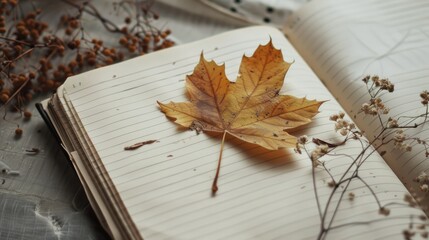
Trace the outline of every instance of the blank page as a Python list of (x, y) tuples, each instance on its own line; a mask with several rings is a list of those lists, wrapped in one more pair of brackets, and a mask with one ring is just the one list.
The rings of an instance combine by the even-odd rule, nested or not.
[[(340, 3), (336, 1), (321, 1), (316, 4), (311, 4), (295, 15), (286, 28), (287, 33), (297, 49), (308, 61), (318, 75), (350, 115), (356, 115), (363, 103), (369, 100), (369, 96), (361, 79), (367, 75), (376, 75), (389, 78), (395, 85), (395, 92), (383, 95), (383, 100), (391, 109), (389, 115), (393, 117), (404, 116), (413, 116), (425, 113), (425, 108), (420, 102), (419, 93), (425, 90), (429, 90), (429, 2), (424, 0), (410, 1), (403, 0), (383, 1), (370, 0), (358, 1), (347, 0)], [(418, 187), (411, 182), (421, 172), (429, 170), (429, 162), (425, 156), (425, 148), (415, 145), (412, 153), (405, 153), (392, 147), (384, 157), (400, 178), (409, 186)], [(381, 125), (375, 117), (359, 117), (355, 120), (359, 127), (368, 133), (368, 138), (372, 139)], [(429, 124), (422, 127), (408, 132), (410, 136), (428, 140), (429, 132)]]

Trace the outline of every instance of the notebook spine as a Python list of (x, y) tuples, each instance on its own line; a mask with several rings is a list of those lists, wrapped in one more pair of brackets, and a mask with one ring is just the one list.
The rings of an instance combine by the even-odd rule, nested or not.
[[(68, 153), (64, 147), (63, 143), (55, 128), (46, 111), (44, 107), (41, 103), (36, 103), (35, 106), (46, 125), (49, 130), (54, 137), (56, 142), (57, 142), (63, 153), (67, 158), (70, 158), (70, 154)], [(69, 164), (71, 164), (70, 161)]]

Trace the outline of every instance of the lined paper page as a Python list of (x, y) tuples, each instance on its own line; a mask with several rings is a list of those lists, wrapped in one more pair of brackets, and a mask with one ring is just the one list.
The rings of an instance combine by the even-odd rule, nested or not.
[[(408, 1), (404, 0), (382, 1), (371, 0), (357, 1), (342, 1), (340, 5), (335, 1), (329, 0), (310, 5), (294, 16), (286, 29), (291, 41), (308, 62), (350, 115), (355, 115), (363, 103), (369, 99), (365, 86), (360, 80), (366, 75), (378, 75), (382, 77), (388, 77), (395, 85), (395, 93), (383, 95), (383, 100), (391, 109), (389, 115), (393, 117), (404, 116), (413, 116), (425, 113), (425, 108), (420, 102), (419, 92), (429, 89), (429, 1)], [(414, 146), (413, 152), (407, 153), (397, 150), (388, 151), (385, 157), (389, 164), (406, 184), (411, 184), (413, 178), (422, 172), (429, 170), (429, 162), (425, 156), (423, 147)], [(369, 133), (377, 132), (379, 125), (377, 119), (370, 117), (360, 117), (355, 120), (359, 127)], [(409, 132), (410, 136), (428, 140), (429, 132), (429, 125), (427, 124), (421, 128)], [(368, 138), (372, 139), (374, 135), (368, 134)]]
[[(184, 76), (191, 73), (202, 51), (206, 58), (225, 64), (228, 77), (234, 80), (243, 53), (251, 54), (259, 44), (266, 44), (271, 37), (275, 46), (282, 49), (286, 60), (295, 62), (289, 70), (282, 93), (319, 100), (329, 100), (322, 107), (314, 122), (295, 134), (304, 134), (326, 138), (334, 136), (332, 123), (328, 122), (328, 116), (342, 109), (278, 30), (266, 27), (254, 27), (222, 34), (206, 40), (161, 51), (106, 68), (93, 71), (68, 79), (64, 87), (70, 109), (79, 117), (79, 125), (89, 138), (130, 216), (145, 239), (314, 239), (319, 229), (319, 219), (312, 188), (311, 165), (309, 158), (295, 154), (292, 150), (268, 151), (254, 145), (227, 137), (219, 182), (219, 190), (215, 198), (211, 196), (211, 185), (215, 172), (220, 146), (220, 136), (213, 134), (200, 134), (180, 128), (161, 113), (155, 102), (186, 101)], [(374, 189), (383, 203), (402, 200), (405, 189), (381, 158), (375, 154), (361, 171), (361, 175)], [(366, 225), (356, 225), (331, 232), (333, 238), (361, 239), (366, 236), (385, 238), (396, 236), (407, 226), (410, 209), (397, 207), (391, 218)], [(346, 201), (341, 205), (337, 224), (380, 218), (373, 197), (365, 187), (356, 183), (349, 188), (358, 195), (354, 202)], [(338, 175), (348, 166), (347, 159), (338, 158), (328, 162), (333, 174)], [(133, 151), (123, 151), (124, 147), (147, 139), (159, 141)], [(322, 181), (328, 177), (321, 173), (318, 178), (322, 198), (326, 198), (330, 189)], [(351, 154), (360, 152), (360, 146), (352, 144), (342, 151)]]

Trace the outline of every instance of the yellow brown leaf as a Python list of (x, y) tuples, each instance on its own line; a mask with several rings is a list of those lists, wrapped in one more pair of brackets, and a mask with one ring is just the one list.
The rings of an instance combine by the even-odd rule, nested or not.
[[(274, 48), (271, 41), (266, 45), (260, 45), (251, 57), (243, 56), (236, 81), (231, 83), (225, 75), (225, 65), (218, 65), (213, 61), (206, 61), (202, 55), (192, 74), (186, 77), (186, 87), (190, 102), (175, 103), (171, 102), (166, 104), (158, 102), (162, 111), (169, 117), (175, 120), (177, 124), (203, 131), (223, 133), (223, 137), (219, 159), (219, 167), (226, 133), (244, 141), (259, 145), (271, 150), (296, 146), (296, 138), (286, 132), (288, 130), (309, 123), (317, 113), (322, 102), (278, 94), (283, 84), (285, 75), (291, 64), (284, 61), (282, 52)], [(213, 192), (217, 192), (216, 177), (213, 186)], [(219, 171), (218, 167), (217, 176)]]

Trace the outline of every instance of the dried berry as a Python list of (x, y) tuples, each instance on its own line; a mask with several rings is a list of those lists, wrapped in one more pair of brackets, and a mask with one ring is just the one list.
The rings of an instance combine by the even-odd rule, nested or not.
[(24, 111), (24, 118), (26, 119), (30, 119), (32, 117), (32, 113), (28, 111)]
[(21, 136), (23, 134), (23, 130), (22, 129), (18, 127), (18, 128), (15, 129), (15, 135), (17, 136)]
[[(60, 15), (57, 22), (44, 22), (41, 8), (37, 8), (37, 0), (32, 9), (20, 6), (21, 2), (16, 0), (0, 0), (0, 34), (4, 35), (0, 41), (0, 61), (2, 65), (0, 69), (0, 108), (8, 102), (10, 111), (23, 112), (24, 105), (33, 99), (34, 94), (50, 92), (62, 84), (67, 77), (95, 68), (111, 64), (142, 54), (171, 46), (173, 42), (166, 37), (171, 33), (169, 29), (162, 31), (151, 25), (159, 16), (150, 9), (151, 5), (140, 1), (124, 1), (119, 5), (118, 12), (128, 25), (120, 27), (107, 16), (103, 16), (98, 7), (89, 2), (82, 3), (74, 1), (64, 1), (67, 14)], [(88, 15), (93, 16), (104, 25), (104, 30), (117, 40), (115, 46), (106, 46), (104, 42), (96, 36), (90, 36), (81, 23), (81, 19)], [(29, 119), (28, 114), (23, 113), (24, 118)], [(19, 14), (15, 13), (19, 8)]]

